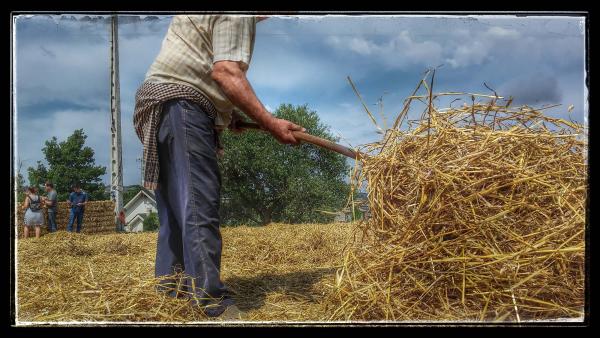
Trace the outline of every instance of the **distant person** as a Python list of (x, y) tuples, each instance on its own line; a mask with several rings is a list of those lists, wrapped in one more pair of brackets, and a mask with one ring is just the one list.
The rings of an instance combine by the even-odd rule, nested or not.
[(117, 219), (117, 227), (116, 231), (119, 232), (124, 232), (125, 230), (126, 222), (126, 218), (125, 213), (126, 209), (124, 207), (119, 213)]
[(88, 200), (87, 194), (81, 190), (79, 184), (75, 184), (72, 186), (73, 192), (69, 194), (68, 204), (70, 208), (70, 216), (69, 221), (67, 227), (67, 232), (72, 232), (73, 224), (76, 218), (77, 224), (76, 232), (80, 233), (81, 230), (85, 206)]
[(24, 217), (24, 231), (23, 238), (28, 238), (29, 232), (30, 227), (35, 227), (35, 237), (39, 239), (40, 235), (41, 227), (44, 222), (44, 216), (42, 210), (42, 201), (41, 197), (37, 193), (37, 189), (34, 187), (28, 187), (26, 191), (26, 196), (23, 208), (23, 210), (26, 210)]
[(45, 188), (47, 195), (44, 201), (47, 208), (48, 214), (48, 232), (56, 232), (57, 230), (56, 220), (57, 200), (57, 193), (54, 187), (52, 182), (48, 181), (45, 184)]

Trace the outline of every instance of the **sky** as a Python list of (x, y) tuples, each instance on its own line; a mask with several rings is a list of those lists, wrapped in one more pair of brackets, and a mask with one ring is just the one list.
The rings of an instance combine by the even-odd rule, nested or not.
[[(356, 146), (382, 139), (346, 80), (349, 75), (380, 126), (390, 125), (427, 69), (437, 67), (433, 92), (468, 92), (491, 94), (484, 83), (503, 97), (514, 96), (514, 105), (526, 104), (535, 108), (555, 103), (562, 106), (548, 110), (547, 114), (587, 124), (587, 89), (585, 85), (585, 20), (579, 17), (455, 16), (352, 16), (329, 15), (325, 16), (275, 16), (258, 23), (254, 52), (248, 73), (249, 80), (262, 103), (272, 112), (282, 103), (307, 104), (345, 145)], [(96, 164), (108, 167), (103, 182), (109, 184), (110, 138), (110, 67), (109, 62), (110, 20), (107, 16), (63, 15), (31, 15), (16, 17), (14, 23), (14, 59), (16, 164), (22, 162), (22, 172), (27, 180), (26, 168), (44, 160), (41, 150), (45, 141), (56, 135), (60, 142), (82, 127), (87, 137), (86, 144), (94, 149)], [(119, 16), (119, 68), (120, 74), (124, 185), (140, 184), (141, 146), (132, 124), (135, 93), (158, 52), (172, 17), (164, 15), (146, 16), (124, 16)], [(441, 108), (447, 107), (449, 102), (441, 100), (436, 105)], [(409, 117), (416, 118), (421, 111), (418, 107)]]

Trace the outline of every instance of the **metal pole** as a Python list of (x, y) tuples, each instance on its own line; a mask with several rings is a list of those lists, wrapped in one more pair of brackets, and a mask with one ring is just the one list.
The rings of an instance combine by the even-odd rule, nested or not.
[(143, 157), (139, 157), (135, 160), (141, 164), (139, 165), (140, 171), (140, 186), (144, 186), (143, 182), (144, 180), (144, 172)]
[(121, 123), (120, 103), (119, 68), (118, 55), (118, 20), (117, 15), (112, 15), (111, 20), (111, 43), (110, 47), (111, 69), (111, 122), (110, 126), (111, 130), (111, 198), (115, 203), (115, 223), (116, 225), (118, 215), (123, 206), (123, 186), (122, 163)]

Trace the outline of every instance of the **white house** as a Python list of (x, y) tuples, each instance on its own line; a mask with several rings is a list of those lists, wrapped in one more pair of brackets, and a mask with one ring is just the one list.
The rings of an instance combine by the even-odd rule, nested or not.
[(138, 232), (143, 231), (143, 220), (152, 212), (157, 213), (157, 207), (154, 192), (143, 188), (124, 206), (125, 212), (125, 219), (127, 224), (126, 231), (131, 232)]

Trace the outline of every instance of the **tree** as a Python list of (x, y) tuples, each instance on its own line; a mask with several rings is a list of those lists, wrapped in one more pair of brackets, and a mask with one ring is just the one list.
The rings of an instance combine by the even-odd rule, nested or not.
[(159, 219), (158, 221), (157, 213), (154, 212), (150, 212), (149, 214), (143, 222), (143, 231), (156, 231), (159, 227)]
[[(349, 186), (345, 181), (349, 168), (345, 156), (308, 144), (293, 146), (280, 145), (269, 133), (257, 131), (247, 131), (238, 135), (224, 131), (222, 137), (225, 153), (220, 163), (222, 176), (222, 195), (221, 214), (223, 223), (233, 225), (238, 224), (263, 225), (274, 222), (298, 223), (331, 221), (333, 217), (318, 210), (336, 210), (345, 205), (349, 192)], [(306, 106), (293, 106), (289, 104), (283, 104), (273, 113), (276, 117), (286, 119), (305, 127), (308, 133), (337, 142), (339, 140), (332, 136), (327, 126), (321, 123), (317, 114)]]
[(124, 191), (123, 196), (123, 205), (125, 205), (138, 193), (142, 190), (142, 187), (139, 185), (132, 185), (134, 186), (130, 186)]
[(73, 183), (80, 183), (81, 188), (89, 194), (90, 199), (97, 200), (105, 200), (111, 197), (105, 192), (105, 188), (101, 181), (101, 176), (106, 173), (106, 166), (95, 166), (94, 151), (91, 147), (84, 146), (87, 137), (81, 128), (74, 131), (72, 135), (68, 137), (66, 141), (58, 142), (57, 138), (53, 137), (49, 140), (45, 141), (45, 145), (42, 149), (48, 166), (47, 168), (41, 161), (37, 161), (37, 168), (29, 167), (28, 170), (29, 181), (31, 185), (41, 188), (46, 180), (52, 181), (57, 192), (59, 200), (66, 200), (71, 190), (70, 188)]
[(25, 197), (24, 191), (25, 185), (24, 177), (21, 173), (22, 163), (22, 161), (19, 161), (16, 180), (17, 201), (18, 202), (20, 203), (24, 201)]

